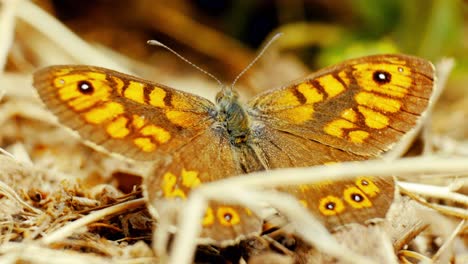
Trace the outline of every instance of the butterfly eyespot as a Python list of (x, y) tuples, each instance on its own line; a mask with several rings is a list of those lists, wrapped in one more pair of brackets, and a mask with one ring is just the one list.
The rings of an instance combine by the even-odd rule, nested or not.
[(232, 215), (230, 213), (226, 213), (225, 215), (224, 213), (224, 219), (228, 222), (230, 222), (232, 219)]
[(385, 71), (375, 71), (373, 74), (373, 79), (376, 83), (381, 84), (385, 84), (390, 82), (391, 80), (391, 74)]
[(405, 71), (404, 70), (402, 67), (398, 67), (398, 71), (401, 72)]
[(357, 209), (359, 209), (367, 207), (372, 207), (372, 203), (366, 195), (359, 188), (355, 186), (352, 186), (345, 189), (343, 195), (345, 201), (353, 207)]
[(323, 215), (330, 216), (338, 214), (342, 212), (345, 208), (343, 201), (339, 198), (331, 195), (321, 199), (319, 202), (319, 210)]
[(78, 90), (83, 94), (92, 94), (94, 92), (94, 88), (92, 84), (90, 82), (86, 81), (79, 81), (77, 85)]
[(227, 226), (232, 226), (237, 224), (240, 222), (240, 218), (236, 211), (233, 208), (229, 207), (220, 207), (217, 212), (218, 219), (221, 224)]
[(351, 194), (351, 199), (356, 202), (362, 202), (364, 199), (362, 195), (355, 193), (353, 194)]
[(330, 210), (334, 210), (336, 206), (336, 203), (332, 202), (328, 202), (325, 206), (326, 209)]
[(373, 182), (373, 180), (367, 177), (361, 176), (363, 177), (359, 177), (355, 182), (356, 186), (367, 195), (371, 197), (375, 197), (380, 191), (379, 187)]

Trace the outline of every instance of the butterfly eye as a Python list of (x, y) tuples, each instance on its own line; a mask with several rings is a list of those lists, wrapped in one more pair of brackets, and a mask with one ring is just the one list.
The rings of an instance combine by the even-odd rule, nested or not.
[(92, 84), (88, 81), (79, 81), (77, 85), (78, 90), (83, 94), (92, 94), (94, 92), (94, 88)]
[(373, 75), (373, 79), (376, 83), (381, 84), (385, 84), (390, 82), (391, 80), (391, 74), (385, 71), (375, 71)]

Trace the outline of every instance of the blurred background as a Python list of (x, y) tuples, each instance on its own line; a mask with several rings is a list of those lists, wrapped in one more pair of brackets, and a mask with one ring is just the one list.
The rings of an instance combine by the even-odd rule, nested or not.
[(137, 60), (147, 60), (156, 49), (146, 45), (147, 39), (157, 39), (196, 62), (210, 67), (210, 71), (223, 75), (235, 75), (247, 65), (261, 44), (276, 32), (285, 33), (279, 42), (281, 51), (298, 55), (308, 66), (316, 68), (339, 62), (346, 58), (378, 53), (397, 52), (412, 54), (434, 60), (444, 56), (456, 57), (459, 66), (466, 66), (468, 43), (467, 25), (468, 1), (454, 0), (415, 0), (411, 1), (395, 0), (287, 0), (234, 1), (230, 0), (174, 0), (170, 1), (142, 0), (129, 1), (121, 0), (101, 0), (89, 1), (61, 0), (49, 1), (41, 0), (36, 2), (63, 22), (75, 32), (87, 40), (103, 44)]

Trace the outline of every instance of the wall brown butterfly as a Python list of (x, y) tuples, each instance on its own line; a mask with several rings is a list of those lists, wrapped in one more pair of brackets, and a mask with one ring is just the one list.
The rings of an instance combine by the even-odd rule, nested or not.
[[(108, 150), (140, 161), (158, 161), (163, 156), (170, 157), (169, 161), (158, 167), (153, 176), (145, 179), (147, 199), (153, 204), (166, 199), (185, 199), (193, 188), (208, 182), (250, 172), (277, 168), (310, 166), (337, 162), (372, 159), (386, 152), (406, 133), (412, 129), (428, 105), (434, 85), (434, 66), (426, 60), (406, 55), (376, 55), (349, 60), (317, 72), (283, 87), (263, 92), (245, 104), (239, 102), (236, 92), (226, 86), (219, 92), (214, 103), (195, 95), (173, 89), (163, 85), (100, 67), (73, 65), (54, 66), (41, 69), (34, 74), (34, 84), (43, 102), (58, 118), (61, 123), (77, 131), (82, 138)], [(296, 186), (286, 186), (278, 189), (293, 195), (330, 229), (350, 223), (364, 223), (372, 219), (384, 217), (393, 200), (394, 183), (392, 178), (363, 176), (355, 179)], [(201, 237), (211, 242), (225, 245), (241, 238), (260, 231), (262, 222), (249, 210), (242, 207), (212, 202), (202, 220), (203, 229)]]

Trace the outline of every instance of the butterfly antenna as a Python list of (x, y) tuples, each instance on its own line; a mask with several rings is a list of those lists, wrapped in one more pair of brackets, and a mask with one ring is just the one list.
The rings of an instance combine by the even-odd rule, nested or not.
[(187, 63), (192, 66), (196, 69), (205, 74), (213, 79), (221, 86), (223, 86), (222, 82), (213, 75), (207, 71), (198, 66), (187, 59), (172, 49), (160, 42), (156, 40), (149, 40), (148, 39), (147, 44), (152, 45), (159, 46), (164, 48), (172, 53)]
[(271, 44), (277, 40), (283, 33), (280, 32), (280, 33), (275, 34), (266, 44), (258, 54), (249, 65), (242, 70), (237, 76), (234, 80), (231, 85), (231, 90), (232, 90), (234, 86), (241, 76), (251, 68), (265, 52)]

